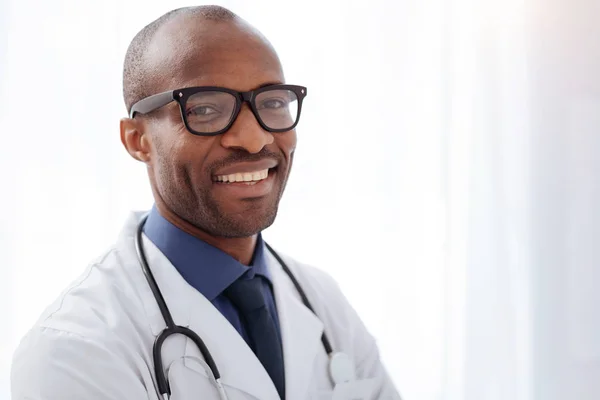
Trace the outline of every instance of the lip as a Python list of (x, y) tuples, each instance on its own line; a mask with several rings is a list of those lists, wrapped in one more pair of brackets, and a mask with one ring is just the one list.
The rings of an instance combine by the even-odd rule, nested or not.
[(226, 183), (224, 182), (213, 182), (213, 186), (214, 190), (225, 193), (227, 197), (233, 198), (244, 199), (258, 198), (266, 196), (274, 190), (275, 176), (278, 172), (273, 169), (269, 169), (267, 178), (250, 185), (243, 182)]
[(245, 173), (259, 171), (267, 169), (271, 169), (277, 166), (278, 164), (277, 160), (273, 159), (263, 159), (263, 160), (252, 162), (240, 162), (215, 171), (213, 177), (217, 176), (234, 174), (239, 173)]

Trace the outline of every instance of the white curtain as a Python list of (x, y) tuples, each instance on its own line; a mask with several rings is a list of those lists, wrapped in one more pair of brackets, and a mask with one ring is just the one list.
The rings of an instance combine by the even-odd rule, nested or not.
[[(266, 239), (282, 251), (331, 272), (379, 341), (382, 357), (405, 400), (515, 400), (596, 399), (600, 396), (600, 318), (597, 307), (598, 251), (600, 185), (594, 173), (600, 166), (600, 99), (599, 5), (593, 0), (539, 2), (519, 0), (240, 1), (217, 1), (245, 18), (269, 37), (281, 56), (288, 81), (310, 87), (299, 131), (299, 144), (293, 172), (276, 224), (265, 233)], [(73, 0), (2, 0), (0, 8), (0, 111), (2, 195), (0, 199), (0, 400), (9, 399), (9, 362), (19, 339), (66, 284), (114, 240), (129, 210), (149, 208), (152, 202), (144, 168), (130, 159), (119, 142), (118, 119), (126, 114), (121, 97), (121, 69), (126, 47), (138, 29), (167, 11), (190, 3), (160, 0), (107, 0), (100, 2)]]

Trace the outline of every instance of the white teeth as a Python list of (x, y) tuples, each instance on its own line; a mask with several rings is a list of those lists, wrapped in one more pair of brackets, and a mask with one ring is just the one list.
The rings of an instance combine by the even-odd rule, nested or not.
[(216, 181), (223, 182), (247, 182), (251, 183), (265, 179), (268, 177), (268, 169), (263, 170), (259, 171), (244, 173), (239, 173), (227, 175), (222, 175), (216, 176)]

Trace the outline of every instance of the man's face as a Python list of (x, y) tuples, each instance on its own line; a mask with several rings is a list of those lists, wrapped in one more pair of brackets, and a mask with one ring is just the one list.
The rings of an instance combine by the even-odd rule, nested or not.
[[(209, 234), (222, 237), (244, 237), (254, 235), (272, 224), (289, 174), (296, 142), (296, 132), (272, 133), (263, 130), (246, 102), (229, 130), (219, 136), (194, 136), (186, 129), (177, 103), (173, 102), (147, 117), (145, 133), (150, 134), (151, 148), (149, 171), (154, 193), (175, 214)], [(191, 18), (183, 18), (164, 27), (154, 41), (152, 56), (158, 59), (156, 72), (161, 74), (156, 92), (196, 86), (218, 86), (240, 91), (250, 91), (266, 84), (285, 83), (279, 60), (269, 45), (247, 27), (233, 22), (203, 21), (200, 25)], [(251, 182), (237, 182), (240, 177)]]

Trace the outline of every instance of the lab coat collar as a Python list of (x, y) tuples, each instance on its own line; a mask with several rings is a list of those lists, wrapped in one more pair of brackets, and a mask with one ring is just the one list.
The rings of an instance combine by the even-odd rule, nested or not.
[[(143, 243), (148, 262), (176, 324), (190, 328), (202, 338), (212, 355), (220, 371), (223, 384), (245, 392), (261, 400), (274, 400), (279, 398), (276, 389), (263, 366), (244, 340), (230, 323), (205, 297), (186, 282), (169, 261), (148, 238), (144, 236)], [(283, 345), (286, 385), (286, 400), (304, 399), (313, 371), (313, 365), (318, 352), (323, 350), (321, 339), (323, 324), (302, 302), (293, 284), (274, 257), (266, 251), (267, 264), (272, 274), (275, 299), (279, 316)], [(153, 334), (157, 336), (165, 327), (160, 311), (145, 280), (140, 289), (144, 299), (144, 306), (150, 321)], [(143, 214), (135, 213), (127, 225), (123, 233), (135, 255), (134, 240), (137, 225)], [(194, 357), (198, 352), (194, 344), (187, 339), (184, 355)]]

